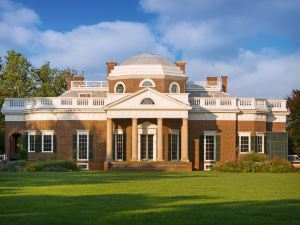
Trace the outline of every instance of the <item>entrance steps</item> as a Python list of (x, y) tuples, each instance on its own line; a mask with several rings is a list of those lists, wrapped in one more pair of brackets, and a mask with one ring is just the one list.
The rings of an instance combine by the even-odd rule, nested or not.
[(114, 162), (110, 162), (109, 165), (109, 170), (116, 171), (192, 171), (192, 163), (190, 162), (167, 161), (116, 161)]

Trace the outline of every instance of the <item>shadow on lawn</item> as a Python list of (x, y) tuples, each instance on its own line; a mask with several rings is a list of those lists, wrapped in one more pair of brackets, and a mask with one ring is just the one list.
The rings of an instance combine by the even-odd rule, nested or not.
[(166, 225), (205, 224), (231, 224), (229, 225), (241, 224), (245, 225), (252, 224), (259, 224), (263, 225), (270, 224), (291, 224), (295, 225), (300, 223), (300, 218), (299, 214), (300, 206), (300, 200), (255, 201), (239, 202), (213, 202), (219, 200), (209, 196), (189, 196), (157, 197), (135, 194), (115, 194), (111, 195), (61, 196), (10, 196), (0, 197), (1, 220), (1, 224), (32, 224), (108, 224), (112, 225), (129, 224), (162, 224)]
[(97, 171), (93, 171), (89, 172), (61, 172), (63, 173), (55, 172), (0, 172), (0, 182), (3, 187), (18, 187), (43, 186), (62, 185), (66, 185), (95, 184), (118, 183), (144, 181), (158, 180), (163, 179), (186, 179), (198, 177), (199, 178), (204, 178), (216, 176), (217, 175), (211, 175), (200, 173), (194, 173), (186, 172), (188, 173), (161, 172), (135, 172)]

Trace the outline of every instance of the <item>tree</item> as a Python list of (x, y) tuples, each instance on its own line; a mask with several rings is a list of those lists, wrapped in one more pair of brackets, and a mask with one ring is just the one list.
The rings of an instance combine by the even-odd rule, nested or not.
[(60, 95), (65, 91), (66, 85), (66, 80), (63, 71), (56, 69), (52, 69), (49, 62), (44, 63), (39, 69), (35, 69), (34, 75), (35, 91), (34, 96), (39, 97), (52, 97)]
[(296, 89), (291, 91), (293, 92), (288, 96), (286, 98), (288, 106), (290, 113), (287, 118), (287, 123), (288, 127), (287, 130), (288, 130), (291, 143), (290, 148), (291, 148), (291, 152), (298, 154), (300, 154), (300, 89)]

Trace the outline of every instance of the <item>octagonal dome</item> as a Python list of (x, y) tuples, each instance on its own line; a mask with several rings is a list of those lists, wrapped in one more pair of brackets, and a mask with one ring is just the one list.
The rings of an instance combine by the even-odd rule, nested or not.
[(155, 55), (151, 54), (139, 54), (141, 55), (134, 56), (129, 58), (119, 65), (115, 66), (114, 67), (109, 74), (109, 76), (111, 79), (122, 76), (123, 78), (127, 77), (129, 78), (133, 76), (137, 76), (147, 78), (157, 76), (171, 76), (186, 77), (185, 73), (177, 66), (173, 63), (172, 63), (167, 60)]
[(121, 65), (157, 65), (174, 66), (174, 67), (176, 66), (167, 60), (162, 58), (161, 58), (158, 56), (151, 54), (142, 54), (135, 56), (131, 57), (123, 62)]

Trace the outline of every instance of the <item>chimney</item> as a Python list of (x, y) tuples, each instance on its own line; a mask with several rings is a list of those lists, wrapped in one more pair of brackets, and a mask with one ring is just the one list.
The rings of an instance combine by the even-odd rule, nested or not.
[(73, 77), (73, 80), (76, 81), (84, 81), (84, 76), (82, 75), (77, 75)]
[(66, 89), (68, 92), (71, 88), (71, 83), (73, 79), (73, 77), (70, 72), (66, 72), (65, 77), (66, 75), (66, 79), (67, 85)]
[(228, 76), (223, 75), (222, 77), (221, 75), (222, 87), (222, 91), (226, 93), (228, 92)]
[(107, 76), (109, 76), (109, 74), (114, 68), (117, 64), (117, 62), (111, 61), (107, 62), (106, 61), (107, 67)]
[(207, 79), (207, 84), (210, 86), (217, 86), (218, 84), (217, 80), (219, 79), (215, 76), (208, 76)]
[(185, 68), (186, 62), (184, 61), (176, 61), (175, 63), (177, 67), (179, 67), (182, 72), (185, 73)]

